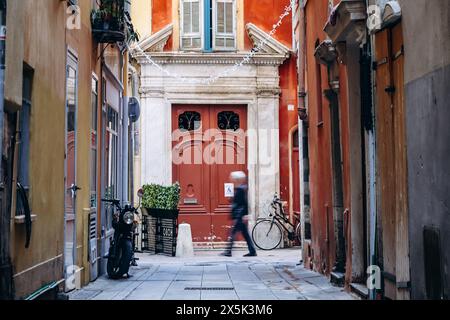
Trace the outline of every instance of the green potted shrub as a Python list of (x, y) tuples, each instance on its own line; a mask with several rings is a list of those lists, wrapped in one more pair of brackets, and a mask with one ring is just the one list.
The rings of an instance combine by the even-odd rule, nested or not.
[(180, 198), (180, 186), (177, 182), (173, 185), (169, 186), (164, 186), (156, 184), (143, 185), (143, 191), (142, 206), (148, 215), (159, 218), (175, 219), (178, 218), (178, 205)]
[(176, 250), (178, 223), (178, 216), (179, 214), (178, 205), (180, 198), (180, 185), (177, 183), (171, 186), (165, 186), (154, 184), (144, 185), (142, 189), (143, 191), (142, 203), (143, 223), (144, 228), (143, 247), (147, 250), (156, 254), (162, 253), (168, 255), (175, 256)]

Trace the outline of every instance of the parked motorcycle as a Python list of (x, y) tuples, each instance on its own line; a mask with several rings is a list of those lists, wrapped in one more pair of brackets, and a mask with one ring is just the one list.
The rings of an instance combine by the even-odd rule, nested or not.
[[(113, 219), (112, 224), (114, 231), (114, 235), (111, 241), (108, 255), (107, 268), (108, 276), (112, 279), (119, 279), (126, 275), (130, 278), (129, 271), (130, 265), (135, 265), (134, 250), (134, 231), (138, 224), (138, 208), (128, 205), (121, 207), (120, 200), (114, 199), (102, 199), (103, 202), (112, 204), (119, 211), (113, 213)], [(140, 199), (142, 195), (140, 191), (138, 195)]]

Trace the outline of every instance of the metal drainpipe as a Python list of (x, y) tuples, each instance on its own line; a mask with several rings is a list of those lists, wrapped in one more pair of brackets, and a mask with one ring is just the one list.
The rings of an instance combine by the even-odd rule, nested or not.
[[(299, 104), (298, 108), (299, 114), (303, 112), (307, 113), (305, 85), (305, 74), (306, 52), (305, 53), (306, 35), (305, 10), (305, 0), (299, 0), (298, 6), (299, 14), (299, 34), (298, 57), (298, 92)], [(304, 249), (305, 233), (305, 211), (304, 198), (300, 195), (300, 207), (301, 215), (300, 213), (301, 233), (302, 238), (301, 245)], [(300, 152), (299, 170), (300, 188), (302, 188), (304, 180), (304, 175), (303, 152)], [(298, 123), (298, 128), (299, 146), (301, 146), (301, 150), (303, 150), (303, 131), (304, 123), (299, 116)]]
[[(370, 262), (373, 266), (377, 264), (376, 240), (377, 224), (377, 204), (376, 189), (377, 185), (376, 178), (376, 128), (375, 105), (375, 72), (372, 72), (371, 90), (372, 94), (372, 117), (373, 125), (372, 130), (368, 131), (368, 141), (369, 175), (369, 248)], [(375, 40), (373, 35), (370, 35), (370, 45), (371, 65), (373, 65), (375, 61), (374, 56)], [(375, 300), (377, 295), (376, 290), (369, 290), (369, 300)], [(366, 0), (366, 6), (368, 9), (372, 1)]]
[[(129, 152), (131, 153), (130, 162), (130, 183), (132, 191), (131, 201), (134, 202), (135, 196), (134, 191), (135, 193), (134, 186), (135, 179), (134, 172), (134, 161), (135, 149), (136, 127), (137, 123), (131, 123), (131, 144)], [(132, 79), (132, 96), (139, 100), (139, 78), (137, 70), (131, 65), (129, 65), (129, 71), (131, 75)]]

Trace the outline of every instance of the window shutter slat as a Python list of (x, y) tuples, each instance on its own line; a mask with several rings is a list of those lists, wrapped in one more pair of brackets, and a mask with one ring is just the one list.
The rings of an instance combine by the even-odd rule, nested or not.
[(225, 4), (226, 10), (225, 8), (226, 14), (225, 13), (226, 20), (226, 28), (225, 32), (231, 34), (233, 34), (233, 3), (230, 2)]
[(236, 17), (235, 12), (235, 0), (214, 0), (214, 8), (215, 12), (214, 17), (215, 21), (214, 36), (214, 47), (217, 49), (231, 50), (235, 49), (235, 21)]
[(186, 33), (190, 33), (191, 31), (191, 9), (190, 2), (184, 2), (183, 5), (183, 32)]
[(225, 24), (224, 5), (226, 5), (222, 2), (218, 2), (217, 5), (217, 30), (220, 34), (221, 33), (225, 32)]
[(192, 32), (200, 32), (200, 13), (199, 2), (193, 2), (192, 5)]
[(201, 29), (200, 17), (201, 19), (200, 10), (200, 0), (182, 0), (182, 11), (181, 19), (183, 20), (181, 24), (183, 28), (181, 36), (181, 45), (183, 49), (197, 49), (201, 48)]

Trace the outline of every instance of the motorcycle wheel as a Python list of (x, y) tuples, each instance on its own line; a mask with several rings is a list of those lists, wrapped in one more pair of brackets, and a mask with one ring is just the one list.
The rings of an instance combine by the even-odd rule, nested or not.
[(132, 255), (132, 245), (131, 241), (127, 240), (122, 240), (117, 251), (117, 255), (113, 259), (111, 255), (108, 259), (107, 266), (107, 270), (108, 276), (112, 279), (118, 279), (124, 276), (123, 275), (128, 273), (131, 261)]
[(133, 249), (132, 242), (129, 240), (124, 240), (123, 242), (122, 251), (122, 255), (119, 264), (119, 271), (120, 277), (121, 277), (129, 272), (130, 267), (133, 254)]

